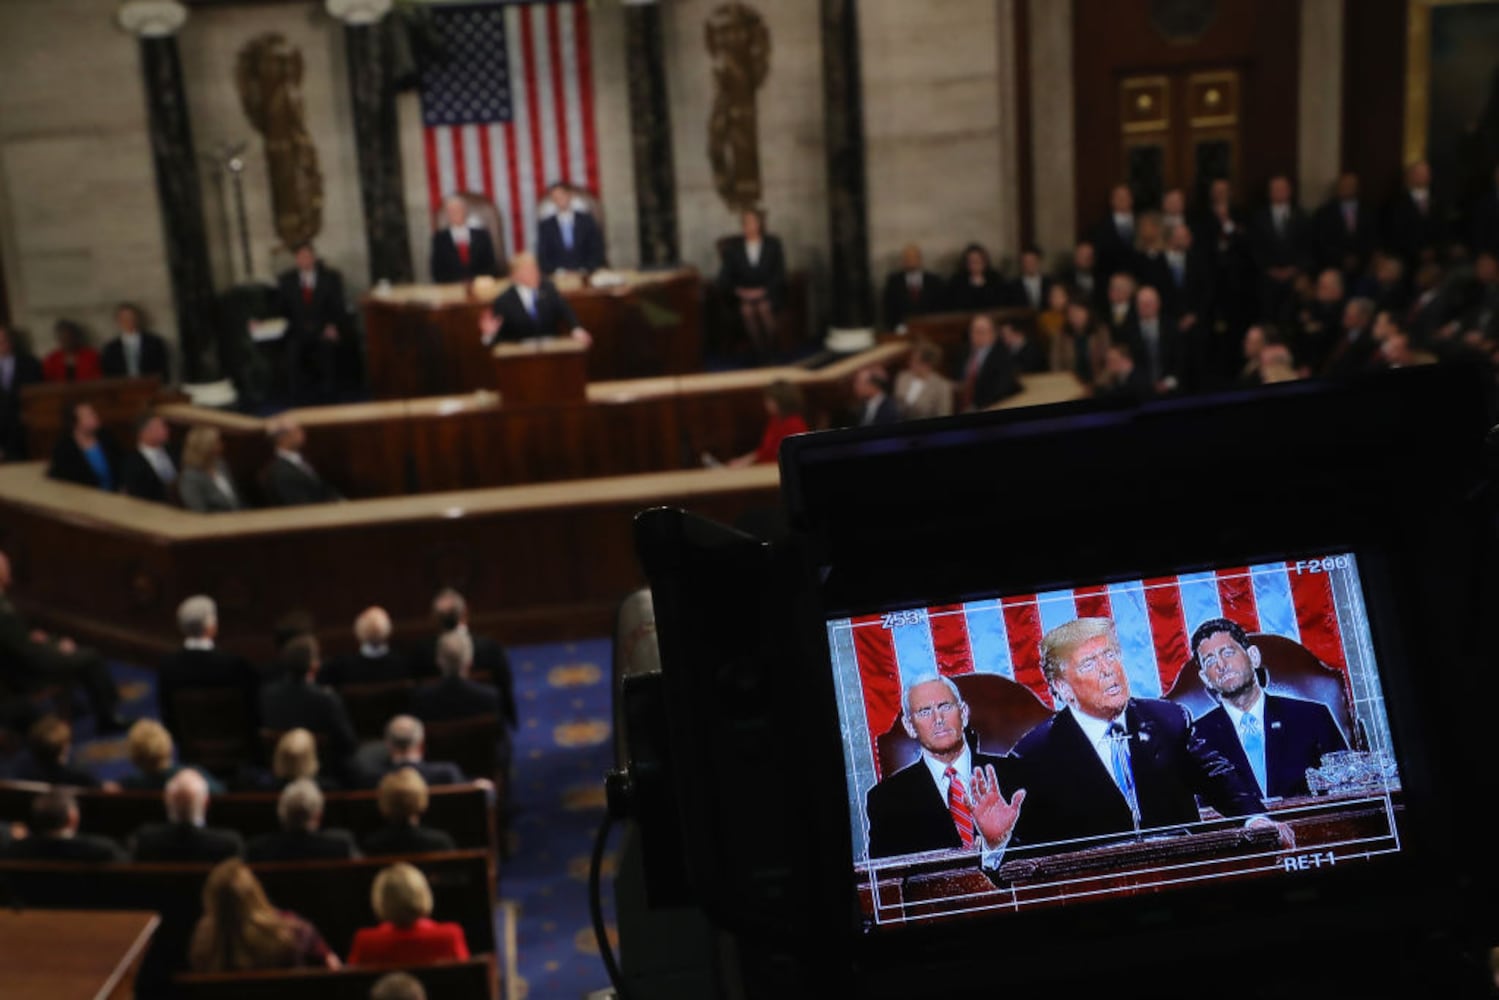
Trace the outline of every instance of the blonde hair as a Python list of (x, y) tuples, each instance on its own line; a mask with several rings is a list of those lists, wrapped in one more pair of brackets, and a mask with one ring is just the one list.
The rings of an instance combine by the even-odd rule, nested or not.
[(276, 909), (270, 904), (258, 879), (241, 859), (231, 858), (220, 863), (211, 871), (204, 885), (202, 898), (203, 914), (194, 930), (189, 951), (190, 964), (196, 972), (217, 972), (282, 967), (293, 964), (295, 957), (292, 929)]
[(200, 425), (192, 428), (187, 433), (182, 452), (182, 467), (206, 471), (211, 471), (215, 463), (221, 442), (220, 432), (214, 427)]
[(273, 754), (272, 769), (274, 777), (280, 780), (291, 781), (316, 777), (319, 769), (316, 740), (311, 732), (304, 728), (295, 728), (282, 734), (277, 743)]
[(132, 725), (127, 735), (127, 753), (132, 764), (143, 773), (159, 772), (169, 767), (173, 759), (174, 747), (171, 735), (160, 723), (149, 719), (140, 719)]
[(400, 767), (383, 777), (378, 787), (378, 804), (381, 814), (389, 821), (408, 821), (423, 814), (428, 807), (429, 795), (427, 783), (415, 769), (410, 767)]
[(1083, 643), (1102, 636), (1109, 636), (1117, 643), (1117, 635), (1114, 623), (1110, 618), (1077, 618), (1045, 633), (1040, 646), (1042, 672), (1048, 684), (1055, 685), (1062, 678), (1068, 656), (1072, 650)]
[(380, 871), (374, 880), (371, 891), (371, 904), (376, 916), (401, 928), (411, 927), (418, 919), (431, 915), (433, 907), (433, 899), (429, 883), (421, 871), (408, 863), (398, 862)]

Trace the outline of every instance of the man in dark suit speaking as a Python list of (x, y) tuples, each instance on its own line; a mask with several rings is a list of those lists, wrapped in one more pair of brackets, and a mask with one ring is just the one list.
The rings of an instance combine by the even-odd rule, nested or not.
[(554, 183), (549, 190), (548, 196), (557, 211), (540, 222), (538, 228), (537, 255), (542, 272), (547, 275), (559, 271), (592, 272), (606, 265), (602, 234), (597, 221), (587, 211), (579, 211), (571, 189), (564, 183)]
[(497, 277), (499, 270), (494, 241), (486, 229), (470, 224), (469, 208), (462, 198), (452, 197), (444, 203), (445, 226), (433, 234), (431, 246), (430, 269), (432, 280), (440, 284), (464, 283), (480, 276)]
[(592, 338), (579, 324), (573, 311), (554, 285), (543, 280), (536, 256), (523, 252), (511, 259), (511, 286), (495, 300), (492, 310), (481, 315), (480, 327), (485, 347), (498, 341), (515, 342), (554, 336), (570, 336), (588, 345)]
[(1191, 646), (1204, 685), (1218, 697), (1221, 704), (1196, 720), (1197, 732), (1235, 767), (1244, 783), (1253, 783), (1267, 798), (1309, 794), (1305, 770), (1320, 766), (1322, 755), (1349, 749), (1344, 736), (1327, 706), (1319, 702), (1265, 693), (1260, 677), (1261, 655), (1239, 624), (1220, 618), (1204, 622), (1193, 632)]
[[(875, 858), (937, 850), (978, 850), (981, 840), (973, 813), (973, 777), (984, 769), (1006, 771), (1013, 761), (971, 751), (963, 734), (969, 720), (969, 709), (950, 678), (936, 677), (907, 686), (902, 695), (902, 724), (908, 734), (919, 742), (921, 752), (918, 760), (885, 778), (868, 791), (866, 799), (870, 858)], [(1018, 811), (1026, 793), (1019, 790), (1007, 807)]]

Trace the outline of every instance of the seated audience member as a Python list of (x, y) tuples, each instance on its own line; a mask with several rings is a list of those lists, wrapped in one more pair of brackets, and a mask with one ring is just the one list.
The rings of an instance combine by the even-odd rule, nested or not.
[(159, 503), (167, 502), (179, 472), (167, 448), (170, 436), (165, 420), (148, 410), (135, 422), (135, 448), (124, 453), (120, 467), (123, 493), (141, 499)]
[(943, 358), (941, 349), (929, 340), (919, 339), (913, 344), (908, 366), (897, 375), (894, 388), (894, 398), (903, 418), (912, 420), (948, 416), (954, 412), (955, 389), (952, 381), (943, 376), (938, 369)]
[(1071, 297), (1068, 287), (1060, 282), (1054, 282), (1049, 287), (1045, 308), (1038, 313), (1036, 319), (1036, 326), (1041, 345), (1045, 345), (1045, 350), (1049, 350), (1049, 346), (1060, 333), (1066, 323), (1066, 310)]
[(306, 442), (305, 430), (295, 421), (284, 419), (273, 422), (268, 430), (275, 447), (275, 456), (262, 475), (270, 502), (279, 506), (290, 506), (338, 501), (344, 499), (335, 489), (323, 480), (300, 452)]
[(977, 315), (970, 322), (967, 335), (968, 352), (959, 370), (959, 408), (965, 411), (985, 409), (1020, 391), (1020, 386), (1009, 351), (997, 345), (998, 339), (993, 321), (986, 315)]
[(43, 380), (42, 365), (25, 347), (18, 337), (0, 321), (0, 462), (26, 458), (25, 431), (21, 423), (20, 397), (22, 389), (27, 385), (39, 383)]
[(872, 365), (859, 369), (854, 375), (852, 381), (852, 393), (855, 401), (854, 422), (856, 426), (876, 426), (894, 423), (900, 420), (899, 408), (889, 394), (891, 388), (888, 376), (882, 368)]
[(13, 841), (4, 856), (9, 860), (63, 861), (70, 862), (122, 862), (128, 860), (127, 855), (114, 841), (102, 836), (79, 833), (80, 817), (75, 793), (67, 788), (51, 788), (32, 801), (28, 826), (29, 836)]
[(380, 683), (411, 679), (414, 675), (410, 665), (403, 654), (391, 648), (389, 644), (392, 633), (392, 625), (388, 613), (382, 607), (372, 606), (361, 612), (354, 622), (353, 631), (359, 645), (356, 652), (334, 658), (325, 665), (318, 679), (321, 684), (334, 687), (350, 684)]
[(182, 472), (178, 485), (181, 502), (187, 509), (203, 513), (235, 511), (242, 509), (245, 505), (224, 461), (222, 436), (216, 428), (198, 425), (188, 432), (184, 445), (182, 459)]
[(133, 858), (140, 862), (214, 862), (242, 854), (244, 845), (240, 835), (232, 830), (210, 828), (205, 825), (210, 794), (207, 782), (195, 769), (181, 770), (168, 781), (163, 793), (167, 822), (144, 825), (133, 836)]
[[(426, 674), (430, 676), (444, 676), (438, 661), (438, 647), (441, 637), (451, 632), (457, 632), (468, 636), (472, 643), (472, 672), (485, 678), (499, 696), (500, 712), (511, 730), (516, 728), (518, 721), (511, 666), (505, 648), (495, 639), (473, 633), (468, 626), (468, 606), (462, 595), (452, 588), (444, 588), (433, 598), (432, 613), (438, 628), (438, 636), (427, 648)], [(437, 699), (426, 706), (430, 711), (457, 711), (457, 699)], [(428, 721), (465, 717), (476, 713), (460, 711), (456, 714), (432, 715), (417, 714)], [(460, 686), (452, 685), (454, 691)]]
[(568, 302), (551, 282), (543, 277), (535, 256), (529, 253), (519, 253), (511, 260), (510, 269), (511, 286), (495, 299), (492, 308), (483, 312), (479, 320), (483, 345), (490, 346), (497, 342), (518, 343), (539, 338), (570, 337), (586, 346), (592, 342), (591, 336), (581, 325)]
[(756, 464), (771, 464), (776, 462), (782, 441), (787, 437), (808, 432), (808, 427), (803, 416), (804, 402), (800, 388), (785, 379), (777, 379), (767, 386), (764, 397), (767, 421), (757, 450), (734, 457), (726, 464), (731, 467), (743, 467)]
[(101, 354), (101, 369), (105, 377), (138, 377), (150, 375), (159, 376), (163, 384), (171, 383), (170, 361), (166, 341), (157, 334), (143, 329), (141, 311), (134, 304), (122, 303), (116, 308), (115, 317), (117, 335), (104, 344)]
[(496, 766), (502, 773), (508, 770), (511, 749), (510, 734), (516, 727), (514, 699), (509, 689), (508, 661), (503, 662), (504, 675), (492, 674), (494, 686), (470, 680), (470, 672), (477, 667), (477, 642), (468, 632), (455, 629), (444, 634), (437, 642), (437, 665), (442, 678), (437, 682), (420, 686), (413, 693), (411, 704), (412, 715), (427, 723), (465, 719), (497, 714), (503, 723), (496, 751)]
[(69, 723), (55, 715), (48, 714), (31, 725), (27, 738), (27, 751), (11, 775), (15, 780), (98, 789), (102, 783), (92, 773), (70, 764), (72, 745), (72, 729)]
[(405, 972), (394, 972), (382, 976), (372, 987), (369, 1000), (429, 1000), (421, 981)]
[(949, 282), (946, 294), (946, 308), (955, 311), (978, 311), (1001, 307), (1005, 300), (1005, 288), (1002, 278), (992, 264), (987, 250), (979, 243), (971, 243), (962, 251), (958, 269)]
[(1010, 356), (1016, 374), (1031, 374), (1047, 370), (1047, 357), (1038, 344), (1022, 330), (1012, 322), (1004, 321), (999, 324), (999, 335), (1001, 343)]
[(290, 640), (283, 651), (282, 661), (286, 673), (281, 679), (263, 687), (260, 692), (260, 721), (263, 728), (280, 733), (297, 728), (307, 729), (315, 736), (324, 736), (328, 741), (330, 754), (334, 763), (340, 768), (355, 748), (356, 736), (342, 700), (335, 691), (316, 685), (316, 678), (321, 666), (318, 643), (314, 636), (307, 635)]
[(1123, 343), (1113, 343), (1107, 348), (1104, 375), (1096, 387), (1095, 396), (1100, 399), (1128, 403), (1141, 403), (1154, 395), (1154, 387), (1144, 369), (1138, 364), (1130, 347)]
[(449, 197), (444, 203), (444, 226), (434, 232), (431, 243), (430, 266), (431, 278), (434, 283), (445, 284), (466, 283), (479, 276), (497, 277), (500, 272), (493, 239), (486, 229), (471, 224), (469, 209), (462, 197)]
[(1282, 343), (1270, 343), (1261, 350), (1259, 365), (1261, 384), (1270, 384), (1297, 380), (1304, 377), (1304, 373), (1295, 367), (1290, 349)]
[(279, 790), (298, 780), (311, 780), (323, 791), (338, 790), (341, 786), (337, 780), (321, 771), (316, 739), (310, 731), (304, 728), (294, 728), (281, 735), (272, 754), (270, 777), (272, 788)]
[(75, 322), (64, 319), (57, 321), (53, 328), (57, 347), (43, 358), (42, 363), (45, 380), (49, 382), (77, 382), (97, 380), (103, 376), (98, 352), (87, 344), (87, 336), (82, 326)]
[(341, 273), (321, 260), (310, 242), (294, 247), (295, 266), (277, 277), (276, 306), (278, 315), (286, 318), (288, 325), (284, 339), (288, 393), (294, 401), (305, 396), (307, 386), (313, 387), (316, 399), (327, 400), (335, 396), (340, 378), (340, 354), (347, 352), (353, 338), (347, 333), (348, 313)]
[(1311, 301), (1299, 309), (1294, 345), (1299, 359), (1314, 370), (1320, 368), (1335, 344), (1347, 298), (1342, 273), (1336, 269), (1328, 268), (1317, 276)]
[(887, 276), (883, 291), (884, 322), (887, 328), (903, 334), (906, 330), (906, 320), (912, 317), (938, 312), (945, 308), (943, 283), (938, 276), (924, 268), (922, 251), (914, 244), (909, 244), (902, 249), (900, 267)]
[(1453, 310), (1452, 296), (1446, 285), (1445, 276), (1440, 265), (1432, 262), (1421, 265), (1416, 273), (1414, 284), (1414, 298), (1404, 317), (1404, 326), (1417, 344), (1430, 345), (1447, 322)]
[(10, 561), (4, 552), (0, 552), (0, 686), (14, 693), (30, 692), (55, 684), (78, 684), (85, 689), (99, 734), (122, 732), (127, 727), (116, 711), (119, 696), (114, 682), (102, 657), (96, 650), (78, 646), (71, 638), (51, 636), (40, 630), (30, 629), (9, 598), (13, 583)]
[(1127, 184), (1118, 184), (1110, 192), (1109, 215), (1099, 222), (1093, 232), (1092, 242), (1095, 247), (1100, 271), (1105, 278), (1130, 268), (1137, 237), (1137, 229), (1132, 190)]
[(415, 768), (402, 767), (388, 773), (380, 782), (378, 788), (378, 807), (387, 825), (365, 837), (362, 845), (365, 855), (372, 856), (406, 855), (456, 850), (456, 845), (451, 836), (443, 831), (422, 827), (419, 822), (429, 803), (429, 787)]
[(1128, 345), (1134, 351), (1137, 363), (1158, 393), (1173, 392), (1180, 388), (1183, 375), (1183, 361), (1179, 334), (1171, 318), (1162, 314), (1160, 295), (1153, 286), (1143, 286), (1135, 295), (1135, 316), (1117, 340)]
[(1054, 280), (1043, 272), (1041, 249), (1032, 245), (1022, 249), (1020, 257), (1020, 272), (1010, 288), (1008, 296), (1008, 304), (1017, 307), (1027, 307), (1038, 311), (1047, 307), (1050, 289)]
[(566, 183), (554, 182), (548, 190), (548, 197), (555, 209), (554, 213), (538, 223), (537, 256), (543, 274), (558, 272), (591, 272), (606, 266), (603, 237), (599, 224), (588, 211), (582, 208), (572, 189)]
[(112, 492), (118, 488), (121, 482), (119, 452), (110, 436), (101, 429), (101, 421), (92, 404), (75, 400), (64, 406), (62, 432), (55, 443), (47, 475), (53, 479)]
[(1372, 300), (1377, 310), (1390, 310), (1403, 314), (1410, 302), (1403, 261), (1398, 256), (1378, 252), (1372, 259), (1369, 273), (1356, 285), (1354, 295)]
[(1055, 371), (1071, 371), (1082, 385), (1092, 387), (1103, 376), (1106, 365), (1106, 351), (1110, 343), (1110, 335), (1106, 326), (1096, 321), (1090, 307), (1082, 301), (1073, 301), (1068, 305), (1066, 323), (1063, 330), (1051, 343), (1050, 370)]
[(425, 730), (420, 720), (410, 715), (398, 715), (390, 720), (385, 727), (382, 753), (368, 758), (361, 750), (361, 764), (364, 770), (363, 783), (369, 787), (377, 787), (384, 776), (397, 769), (411, 768), (420, 773), (428, 786), (439, 786), (461, 784), (467, 780), (462, 771), (452, 763), (426, 761), (425, 756)]
[(720, 240), (721, 261), (717, 284), (736, 306), (751, 347), (758, 356), (768, 354), (776, 344), (777, 315), (784, 308), (787, 289), (787, 267), (780, 238), (765, 232), (765, 214), (762, 209), (741, 212), (741, 234)]
[(1246, 330), (1241, 344), (1242, 366), (1238, 371), (1234, 383), (1236, 387), (1245, 388), (1262, 384), (1261, 375), (1261, 358), (1264, 348), (1271, 343), (1279, 343), (1279, 336), (1274, 327), (1268, 324), (1257, 324)]
[(194, 972), (230, 972), (301, 967), (341, 968), (339, 958), (330, 950), (317, 929), (297, 914), (275, 909), (267, 899), (259, 881), (243, 861), (233, 857), (218, 864), (208, 875), (202, 894), (202, 915), (193, 931), (189, 951), (189, 964)]
[(240, 692), (250, 712), (250, 731), (244, 735), (252, 739), (258, 726), (252, 715), (259, 691), (259, 674), (245, 658), (215, 648), (219, 627), (216, 602), (206, 595), (194, 595), (182, 601), (177, 610), (177, 625), (183, 637), (183, 647), (163, 657), (158, 669), (157, 691), (162, 721), (169, 731), (180, 731), (177, 695), (190, 691), (229, 689)]
[(1059, 283), (1071, 288), (1080, 299), (1091, 306), (1102, 302), (1105, 285), (1105, 275), (1100, 274), (1097, 265), (1096, 249), (1091, 241), (1083, 240), (1074, 247), (1071, 265), (1061, 273)]
[(417, 965), (469, 959), (469, 953), (462, 927), (456, 923), (432, 921), (433, 898), (427, 879), (419, 869), (405, 862), (399, 862), (384, 869), (376, 876), (371, 891), (372, 908), (382, 924), (356, 931), (349, 958), (349, 965)]
[(222, 794), (225, 789), (217, 779), (195, 768), (176, 763), (173, 738), (166, 728), (153, 719), (140, 719), (131, 726), (126, 739), (127, 757), (137, 772), (121, 779), (120, 786), (126, 790), (162, 791), (173, 777), (185, 769), (195, 770), (202, 776), (213, 794)]
[(1373, 335), (1374, 306), (1370, 299), (1354, 298), (1348, 301), (1344, 308), (1342, 320), (1342, 334), (1334, 343), (1319, 371), (1322, 376), (1335, 378), (1353, 376), (1368, 370), (1377, 357), (1378, 344)]
[(1141, 286), (1148, 285), (1158, 288), (1164, 287), (1170, 281), (1165, 230), (1157, 213), (1149, 212), (1140, 215), (1137, 221), (1137, 242), (1128, 270)]
[(276, 862), (327, 859), (347, 859), (359, 856), (353, 838), (348, 831), (335, 829), (321, 830), (324, 801), (323, 793), (313, 781), (303, 778), (292, 782), (282, 790), (276, 809), (281, 830), (252, 838), (245, 847), (245, 859), (251, 862)]

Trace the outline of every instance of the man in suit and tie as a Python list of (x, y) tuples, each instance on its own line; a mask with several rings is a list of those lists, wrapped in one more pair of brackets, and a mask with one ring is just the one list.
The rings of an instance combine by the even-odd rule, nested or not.
[(556, 212), (539, 223), (536, 255), (542, 273), (549, 275), (559, 271), (588, 273), (606, 266), (602, 233), (597, 222), (589, 212), (579, 210), (573, 191), (567, 184), (558, 182), (549, 187), (548, 196)]
[(969, 349), (958, 373), (959, 408), (964, 411), (985, 409), (1021, 390), (1010, 351), (998, 345), (998, 336), (990, 316), (979, 314), (970, 321), (968, 332)]
[(215, 644), (219, 626), (216, 603), (207, 595), (194, 595), (183, 600), (177, 610), (177, 623), (183, 638), (183, 647), (164, 656), (158, 668), (157, 679), (158, 698), (162, 722), (170, 732), (179, 732), (178, 694), (209, 689), (239, 692), (245, 706), (248, 726), (244, 736), (248, 746), (254, 746), (258, 725), (254, 714), (258, 698), (260, 677), (254, 666), (242, 657), (217, 649)]
[(232, 830), (206, 827), (206, 818), (210, 792), (204, 776), (192, 768), (183, 768), (167, 782), (163, 794), (168, 822), (145, 825), (134, 834), (132, 856), (138, 862), (215, 862), (242, 855), (244, 846), (240, 834)]
[(301, 454), (306, 438), (305, 432), (298, 423), (289, 419), (274, 420), (267, 430), (275, 447), (275, 456), (262, 473), (262, 480), (271, 503), (280, 506), (288, 506), (339, 501), (344, 499), (333, 487), (326, 483)]
[(302, 243), (294, 249), (295, 267), (282, 273), (277, 282), (277, 313), (289, 321), (285, 337), (288, 392), (295, 401), (308, 383), (314, 387), (317, 398), (324, 400), (332, 399), (338, 387), (340, 348), (350, 339), (346, 329), (348, 316), (341, 274), (321, 261), (311, 243)]
[(408, 767), (419, 773), (428, 786), (463, 784), (468, 780), (459, 767), (449, 762), (429, 761), (425, 759), (425, 728), (420, 720), (410, 715), (397, 715), (386, 724), (381, 752), (375, 755), (360, 754), (360, 784), (372, 788), (376, 787), (385, 775), (397, 769)]
[(434, 233), (431, 241), (430, 270), (432, 281), (439, 284), (466, 283), (480, 276), (497, 277), (500, 272), (493, 239), (486, 229), (471, 224), (468, 206), (462, 198), (454, 196), (447, 199), (444, 204), (445, 226)]
[(140, 499), (161, 503), (168, 502), (170, 489), (176, 481), (178, 473), (177, 467), (167, 448), (170, 436), (165, 421), (152, 411), (146, 411), (135, 421), (136, 447), (123, 456), (120, 463), (122, 492)]
[(1394, 197), (1386, 208), (1384, 223), (1385, 244), (1402, 256), (1406, 263), (1407, 273), (1414, 273), (1424, 259), (1434, 259), (1447, 236), (1444, 209), (1434, 201), (1431, 189), (1431, 171), (1426, 161), (1418, 161), (1407, 168), (1404, 187)]
[(1268, 204), (1257, 213), (1251, 223), (1250, 244), (1255, 267), (1260, 277), (1260, 316), (1279, 323), (1289, 321), (1294, 306), (1293, 284), (1298, 274), (1311, 267), (1313, 246), (1310, 225), (1300, 207), (1292, 202), (1292, 184), (1285, 175), (1277, 175), (1269, 181)]
[(899, 408), (890, 394), (890, 382), (885, 372), (876, 366), (868, 366), (857, 371), (853, 377), (852, 389), (855, 400), (855, 426), (875, 426), (896, 423), (901, 419)]
[(1120, 271), (1129, 270), (1133, 258), (1136, 240), (1136, 220), (1131, 189), (1127, 184), (1118, 184), (1112, 190), (1110, 196), (1110, 214), (1095, 227), (1093, 240), (1102, 274), (1106, 278)]
[(36, 357), (24, 349), (10, 330), (0, 321), (0, 462), (26, 458), (25, 431), (20, 418), (21, 409), (20, 404), (21, 391), (26, 385), (40, 383), (43, 379), (42, 365)]
[(561, 336), (570, 336), (586, 345), (592, 342), (590, 335), (580, 325), (571, 307), (550, 281), (544, 280), (536, 257), (529, 253), (520, 253), (512, 259), (510, 272), (511, 286), (495, 300), (492, 309), (481, 314), (480, 327), (484, 345), (489, 347), (497, 341), (520, 342), (531, 339)]
[(1333, 195), (1317, 209), (1313, 221), (1314, 234), (1319, 268), (1338, 268), (1350, 279), (1362, 272), (1369, 255), (1374, 248), (1375, 234), (1373, 221), (1367, 208), (1359, 198), (1359, 175), (1346, 171), (1338, 177)]
[(1041, 249), (1031, 244), (1023, 249), (1020, 256), (1020, 272), (1011, 287), (1008, 297), (1010, 306), (1024, 307), (1039, 311), (1046, 309), (1047, 297), (1054, 279), (1043, 273)]
[(1163, 313), (1160, 295), (1154, 287), (1144, 286), (1135, 293), (1135, 314), (1122, 331), (1118, 341), (1129, 346), (1148, 383), (1156, 393), (1174, 392), (1182, 386), (1182, 370), (1180, 362), (1180, 338), (1174, 320)]
[(254, 837), (246, 844), (245, 857), (248, 862), (275, 862), (317, 860), (344, 860), (359, 857), (359, 852), (351, 835), (347, 830), (321, 828), (325, 797), (314, 781), (304, 778), (289, 783), (282, 791), (278, 801), (277, 814), (281, 829)]
[[(1249, 817), (1246, 825), (1276, 828), (1285, 847), (1295, 844), (1290, 829), (1265, 817), (1263, 802), (1226, 759), (1196, 732), (1186, 710), (1170, 702), (1133, 697), (1113, 620), (1102, 618), (1079, 618), (1050, 630), (1041, 640), (1042, 670), (1061, 710), (1026, 734), (1011, 751), (1012, 763), (1004, 770), (996, 769), (997, 783), (987, 772), (975, 775), (975, 818), (988, 844), (1031, 846), (1068, 840), (1065, 850), (1079, 848), (1078, 839), (1131, 836), (1141, 831), (1193, 826), (1201, 821), (1198, 798), (1226, 817)], [(998, 867), (998, 852), (985, 851), (984, 868)], [(1014, 799), (1022, 788), (1027, 794), (1015, 817)]]
[(157, 334), (142, 329), (140, 311), (134, 304), (122, 303), (117, 307), (115, 315), (117, 335), (105, 344), (101, 353), (101, 370), (106, 377), (137, 377), (149, 375), (159, 375), (164, 385), (171, 380), (169, 355), (165, 340)]
[(259, 697), (260, 721), (264, 728), (277, 732), (300, 728), (326, 738), (334, 768), (340, 771), (355, 748), (356, 736), (345, 707), (337, 692), (316, 685), (315, 680), (321, 664), (317, 639), (310, 634), (290, 639), (283, 649), (281, 657), (286, 673), (282, 679), (261, 689)]
[(68, 788), (54, 787), (35, 798), (31, 804), (28, 826), (29, 836), (9, 845), (3, 856), (9, 860), (23, 860), (75, 862), (124, 862), (129, 858), (113, 840), (102, 836), (79, 833), (80, 816), (75, 793)]
[(1191, 649), (1203, 683), (1221, 703), (1194, 721), (1198, 733), (1239, 771), (1240, 778), (1267, 798), (1309, 795), (1305, 771), (1320, 766), (1324, 754), (1347, 750), (1347, 741), (1327, 706), (1319, 702), (1267, 693), (1263, 687), (1260, 649), (1251, 643), (1241, 625), (1220, 617), (1202, 623), (1192, 632)]
[(925, 269), (921, 249), (914, 244), (908, 244), (901, 251), (901, 267), (887, 275), (882, 296), (885, 327), (899, 333), (905, 333), (907, 318), (942, 311), (944, 283), (936, 274)]
[(389, 646), (393, 626), (388, 613), (382, 607), (373, 606), (362, 611), (354, 623), (354, 634), (359, 647), (355, 652), (335, 658), (325, 665), (319, 677), (319, 683), (334, 687), (349, 684), (379, 683), (406, 680), (414, 677), (412, 666), (402, 654)]
[[(901, 723), (907, 734), (918, 742), (920, 754), (912, 763), (881, 780), (867, 791), (868, 855), (871, 859), (940, 850), (977, 851), (984, 846), (973, 815), (975, 772), (987, 768), (1008, 776), (1010, 760), (973, 751), (964, 737), (971, 711), (951, 679), (937, 676), (906, 684), (901, 695)], [(1019, 810), (1026, 793), (1020, 789), (1006, 805), (1010, 810)]]
[(1342, 318), (1342, 332), (1332, 344), (1319, 372), (1323, 377), (1338, 378), (1354, 376), (1369, 370), (1378, 353), (1379, 346), (1373, 335), (1372, 327), (1375, 311), (1373, 302), (1365, 298), (1351, 298), (1344, 307)]
[(1060, 274), (1062, 282), (1071, 288), (1079, 299), (1091, 308), (1101, 307), (1105, 300), (1106, 278), (1098, 269), (1096, 248), (1090, 240), (1082, 240), (1074, 247), (1071, 264)]

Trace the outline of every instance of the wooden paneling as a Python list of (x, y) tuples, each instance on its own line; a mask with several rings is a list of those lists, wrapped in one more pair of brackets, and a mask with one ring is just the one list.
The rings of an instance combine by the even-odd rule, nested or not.
[(4, 995), (10, 1000), (60, 1000), (73, 997), (124, 998), (132, 996), (136, 969), (159, 922), (157, 914), (147, 911), (81, 911), (25, 909), (0, 911), (0, 969), (4, 969)]
[(28, 453), (35, 458), (44, 458), (50, 455), (62, 427), (64, 409), (72, 402), (86, 402), (93, 405), (99, 416), (104, 430), (122, 447), (134, 446), (134, 421), (153, 404), (183, 401), (187, 396), (177, 391), (163, 388), (158, 377), (153, 375), (139, 378), (113, 378), (73, 383), (42, 383), (24, 387), (21, 391), (21, 419), (26, 428)]
[(1381, 206), (1400, 188), (1403, 163), (1403, 109), (1405, 105), (1407, 0), (1344, 0), (1345, 29), (1342, 139), (1343, 169), (1360, 172), (1363, 197), (1373, 206)]

